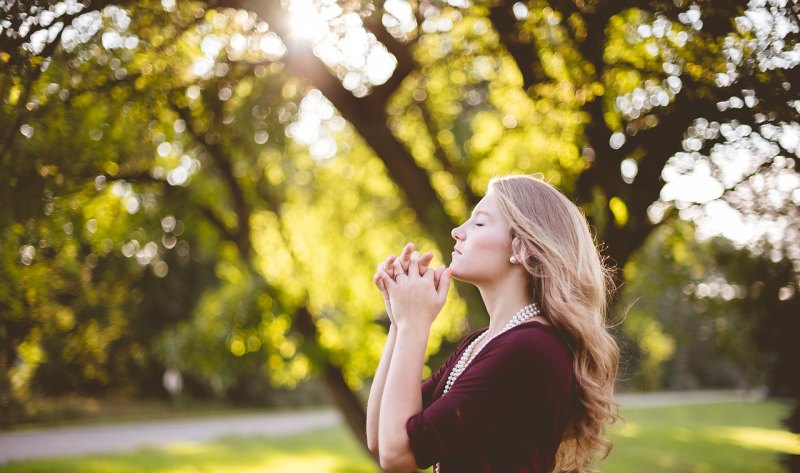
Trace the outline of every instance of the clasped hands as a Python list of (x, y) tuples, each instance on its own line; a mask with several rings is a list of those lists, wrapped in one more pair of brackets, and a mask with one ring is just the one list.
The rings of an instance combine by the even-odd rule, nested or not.
[(434, 270), (428, 267), (434, 255), (430, 251), (420, 256), (419, 252), (415, 251), (413, 243), (408, 243), (403, 249), (399, 257), (393, 254), (379, 264), (373, 280), (383, 296), (388, 316), (392, 324), (399, 326), (410, 325), (417, 327), (429, 327), (433, 322), (445, 303), (450, 283), (450, 272), (444, 265)]

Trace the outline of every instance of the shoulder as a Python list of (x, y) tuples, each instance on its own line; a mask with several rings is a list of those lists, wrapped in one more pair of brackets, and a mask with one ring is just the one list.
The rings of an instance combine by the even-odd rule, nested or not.
[(492, 341), (485, 349), (487, 354), (500, 359), (512, 361), (516, 364), (523, 364), (541, 367), (555, 367), (572, 368), (572, 356), (571, 352), (562, 338), (554, 327), (534, 321), (522, 324), (509, 330)]

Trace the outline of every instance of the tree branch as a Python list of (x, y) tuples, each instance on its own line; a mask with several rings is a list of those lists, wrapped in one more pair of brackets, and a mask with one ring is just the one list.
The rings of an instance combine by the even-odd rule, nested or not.
[(438, 138), (438, 133), (425, 101), (419, 104), (423, 122), (427, 130), (434, 150), (433, 153), (435, 158), (446, 172), (448, 172), (457, 183), (464, 196), (465, 201), (468, 207), (474, 207), (480, 199), (474, 193), (465, 178), (465, 173), (461, 172), (455, 167), (446, 154)]
[(523, 79), (523, 87), (526, 91), (536, 84), (546, 81), (547, 77), (542, 67), (535, 42), (521, 39), (516, 18), (509, 3), (501, 2), (490, 8), (489, 18), (499, 37), (500, 41), (515, 61)]
[(222, 235), (226, 239), (232, 242), (238, 242), (237, 232), (231, 229), (226, 225), (221, 217), (217, 215), (216, 211), (208, 205), (195, 203), (196, 207), (200, 212)]
[(379, 42), (384, 45), (387, 49), (397, 60), (397, 65), (394, 72), (387, 82), (381, 85), (374, 87), (370, 95), (373, 95), (374, 105), (385, 108), (388, 101), (397, 90), (408, 75), (418, 68), (418, 65), (413, 58), (412, 49), (417, 43), (417, 39), (406, 42), (401, 42), (389, 33), (377, 17), (379, 15), (374, 15), (369, 20), (364, 22), (365, 28), (373, 34)]
[[(405, 74), (417, 67), (410, 61), (405, 61), (402, 57), (410, 57), (409, 45), (401, 43), (408, 53), (399, 53), (397, 76), (371, 94), (359, 99), (350, 93), (319, 58), (315, 56), (308, 45), (301, 41), (284, 41), (288, 50), (284, 60), (287, 72), (305, 80), (312, 86), (320, 90), (333, 104), (347, 121), (352, 124), (385, 165), (391, 177), (405, 193), (408, 204), (415, 212), (420, 221), (431, 233), (441, 250), (445, 250), (452, 246), (450, 231), (455, 222), (445, 213), (439, 197), (430, 182), (430, 178), (405, 147), (392, 133), (388, 126), (385, 109), (386, 101), (396, 90)], [(247, 0), (220, 0), (214, 5), (227, 7), (248, 9), (267, 21), (272, 29), (282, 38), (291, 38), (284, 18), (286, 14), (277, 1), (265, 2), (251, 2)], [(402, 49), (397, 45), (393, 45), (396, 52)]]
[(251, 206), (247, 201), (242, 188), (234, 174), (231, 162), (219, 143), (209, 142), (198, 128), (188, 108), (180, 106), (170, 99), (171, 106), (186, 124), (186, 129), (196, 142), (205, 148), (209, 153), (215, 166), (227, 188), (231, 197), (234, 211), (237, 217), (237, 226), (235, 230), (228, 230), (233, 237), (232, 241), (236, 242), (238, 249), (245, 259), (249, 258), (251, 246), (250, 235), (250, 224), (249, 219), (252, 212)]

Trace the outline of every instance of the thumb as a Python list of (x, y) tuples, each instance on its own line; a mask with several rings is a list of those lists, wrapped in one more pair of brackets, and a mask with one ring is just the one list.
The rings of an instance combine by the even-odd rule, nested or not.
[(442, 301), (446, 299), (450, 284), (451, 278), (451, 271), (448, 267), (447, 269), (445, 269), (440, 278), (439, 283), (437, 290), (437, 293)]

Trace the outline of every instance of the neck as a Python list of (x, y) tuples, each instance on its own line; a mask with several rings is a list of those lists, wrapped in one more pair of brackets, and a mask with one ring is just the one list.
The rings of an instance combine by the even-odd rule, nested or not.
[(517, 280), (506, 280), (504, 284), (492, 287), (479, 287), (480, 291), (490, 319), (489, 327), (487, 332), (490, 336), (498, 333), (518, 311), (534, 302), (532, 295), (528, 293), (527, 286), (527, 282), (525, 279)]

